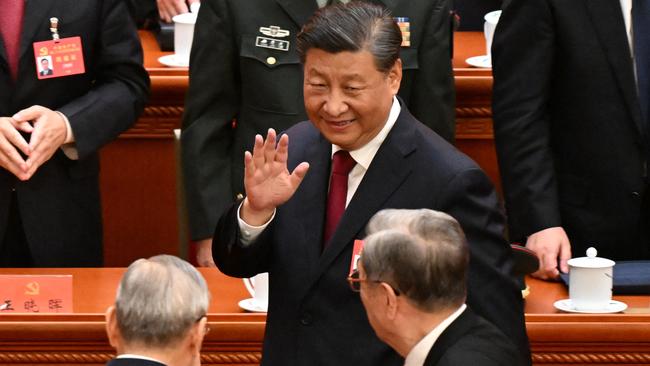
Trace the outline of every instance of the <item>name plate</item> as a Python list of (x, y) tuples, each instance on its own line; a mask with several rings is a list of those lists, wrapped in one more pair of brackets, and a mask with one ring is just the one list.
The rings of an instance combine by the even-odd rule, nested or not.
[(0, 275), (0, 314), (35, 313), (73, 313), (72, 294), (72, 275)]

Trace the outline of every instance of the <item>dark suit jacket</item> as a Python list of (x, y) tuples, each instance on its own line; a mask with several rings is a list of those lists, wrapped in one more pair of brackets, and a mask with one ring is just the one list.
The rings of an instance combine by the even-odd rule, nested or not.
[(364, 227), (373, 214), (384, 208), (429, 208), (447, 212), (460, 222), (469, 240), (471, 257), (470, 262), (468, 303), (479, 313), (496, 324), (527, 353), (528, 349), (521, 296), (510, 274), (512, 263), (510, 250), (502, 236), (504, 220), (498, 206), (496, 195), (487, 177), (474, 163), (417, 120), (402, 105), (402, 112), (376, 155), (345, 212), (326, 250), (321, 254), (322, 240), (331, 157), (331, 144), (308, 122), (301, 123), (286, 131), (290, 137), (289, 158), (290, 171), (302, 161), (310, 162), (310, 169), (294, 196), (277, 210), (274, 220), (255, 242), (245, 247), (241, 246), (236, 204), (219, 220), (213, 241), (213, 253), (218, 267), (229, 276), (246, 277), (265, 271), (270, 271), (270, 297), (263, 357), (263, 365), (400, 365), (404, 362), (394, 351), (377, 339), (368, 322), (358, 294), (351, 292), (346, 281), (351, 261), (353, 239), (364, 238)]
[(491, 323), (476, 314), (468, 307), (450, 326), (443, 331), (432, 347), (425, 361), (423, 366), (457, 366), (461, 365), (484, 366), (515, 366), (523, 364), (517, 358), (517, 351), (513, 343), (497, 328)]
[(110, 366), (166, 366), (164, 364), (157, 362), (140, 359), (134, 358), (123, 358), (117, 359), (117, 358), (110, 361), (105, 365)]
[[(183, 169), (191, 235), (192, 239), (203, 239), (211, 236), (219, 214), (233, 201), (237, 193), (243, 193), (243, 152), (252, 148), (255, 134), (265, 134), (269, 127), (282, 131), (307, 118), (304, 110), (302, 90), (302, 68), (295, 48), (297, 32), (317, 8), (316, 0), (204, 0), (196, 24), (190, 67), (190, 83), (183, 122), (182, 147)], [(411, 47), (403, 47), (401, 54), (404, 72), (400, 94), (419, 119), (447, 139), (452, 139), (454, 134), (454, 87), (450, 56), (450, 0), (371, 0), (390, 8), (395, 16), (409, 17), (411, 28)], [(291, 32), (285, 39), (290, 42), (289, 52), (284, 52), (255, 46), (256, 36), (262, 36), (258, 28), (273, 25)], [(236, 129), (232, 127), (232, 119), (237, 119)], [(267, 62), (270, 56), (274, 58), (273, 65)]]
[(42, 76), (52, 75), (53, 73), (52, 69), (45, 69), (47, 70), (43, 70), (38, 73)]
[[(80, 159), (75, 161), (68, 159), (60, 149), (26, 182), (21, 182), (6, 170), (0, 168), (0, 238), (4, 237), (12, 188), (15, 188), (22, 220), (33, 257), (35, 266), (96, 266), (102, 264), (100, 199), (98, 185), (99, 158), (96, 151), (132, 125), (143, 108), (149, 80), (142, 64), (142, 52), (135, 28), (122, 1), (116, 0), (90, 0), (81, 2), (73, 0), (29, 0), (26, 4), (21, 43), (18, 77), (15, 83), (11, 80), (4, 47), (0, 38), (0, 116), (11, 116), (23, 108), (39, 105), (60, 111), (68, 117), (74, 134)], [(52, 39), (48, 19), (53, 16), (59, 17), (59, 33), (62, 38), (81, 35), (86, 74), (38, 80), (32, 43)]]
[(502, 14), (495, 36), (493, 49), (494, 94), (493, 103), (496, 145), (506, 201), (511, 238), (524, 241), (526, 236), (548, 227), (563, 226), (572, 242), (573, 256), (584, 256), (587, 246), (597, 247), (600, 256), (615, 259), (633, 259), (650, 258), (648, 239), (639, 234), (639, 227), (647, 229), (648, 223), (642, 221), (642, 199), (647, 193), (646, 142), (643, 137), (640, 107), (637, 99), (632, 60), (619, 2), (607, 0), (513, 0)]

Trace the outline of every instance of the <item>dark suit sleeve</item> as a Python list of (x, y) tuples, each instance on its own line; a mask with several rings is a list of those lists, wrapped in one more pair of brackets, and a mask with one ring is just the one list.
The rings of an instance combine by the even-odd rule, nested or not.
[(526, 236), (549, 227), (561, 226), (555, 168), (551, 147), (552, 141), (548, 107), (554, 59), (554, 40), (557, 36), (554, 31), (552, 13), (546, 0), (513, 0), (503, 12), (496, 30), (493, 47), (493, 67), (494, 81), (493, 110), (495, 141), (506, 202), (511, 240), (525, 240)]
[(451, 20), (450, 16), (451, 6), (451, 0), (437, 0), (432, 12), (425, 27), (421, 44), (418, 48), (418, 72), (412, 81), (414, 84), (412, 94), (408, 101), (409, 109), (418, 119), (448, 141), (453, 141), (455, 134), (455, 124), (454, 120), (455, 106), (455, 91), (450, 52), (451, 48)]
[(232, 202), (231, 171), (231, 148), (233, 141), (232, 119), (236, 117), (239, 104), (239, 74), (237, 63), (238, 52), (228, 14), (226, 2), (222, 0), (203, 1), (198, 17), (191, 54), (190, 73), (190, 83), (186, 101), (181, 145), (184, 181), (189, 220), (191, 239), (196, 240), (208, 238), (212, 235), (217, 219), (224, 208), (222, 202)]
[(271, 253), (271, 238), (273, 230), (273, 222), (257, 237), (255, 241), (246, 245), (242, 245), (241, 240), (241, 234), (238, 222), (237, 213), (242, 200), (238, 200), (218, 220), (214, 234), (213, 246), (212, 250), (215, 263), (220, 271), (230, 276), (239, 277), (251, 277), (259, 273), (268, 272)]
[(68, 117), (75, 137), (75, 143), (80, 159), (96, 152), (100, 147), (116, 138), (121, 133), (131, 127), (143, 109), (149, 89), (149, 77), (143, 66), (143, 54), (137, 32), (124, 2), (120, 0), (102, 1), (102, 12), (98, 43), (95, 49), (98, 54), (95, 58), (96, 64), (86, 65), (95, 76), (93, 87), (85, 94), (60, 107), (58, 110)]
[(462, 170), (447, 184), (447, 188), (443, 195), (442, 210), (457, 219), (465, 232), (470, 250), (470, 259), (467, 303), (478, 313), (502, 330), (528, 358), (528, 342), (525, 329), (522, 298), (512, 276), (512, 258), (509, 246), (503, 237), (504, 225), (504, 218), (499, 206), (496, 194), (490, 181), (479, 168)]

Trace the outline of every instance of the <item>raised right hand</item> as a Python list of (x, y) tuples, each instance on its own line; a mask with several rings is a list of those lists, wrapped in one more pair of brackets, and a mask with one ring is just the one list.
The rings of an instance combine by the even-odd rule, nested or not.
[(256, 135), (253, 153), (245, 152), (245, 166), (244, 183), (247, 196), (240, 212), (241, 218), (248, 224), (254, 226), (260, 226), (268, 221), (276, 208), (291, 198), (302, 181), (310, 165), (305, 162), (299, 164), (291, 174), (288, 170), (287, 165), (289, 137), (283, 134), (276, 147), (276, 133), (273, 129), (269, 129), (265, 142), (261, 135)]

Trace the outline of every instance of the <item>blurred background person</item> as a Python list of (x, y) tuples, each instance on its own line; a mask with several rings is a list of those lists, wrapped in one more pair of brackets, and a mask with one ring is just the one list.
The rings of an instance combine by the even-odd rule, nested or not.
[(611, 0), (572, 1), (552, 0), (512, 0), (503, 12), (497, 27), (492, 50), (494, 82), (493, 107), (496, 148), (506, 202), (510, 237), (513, 242), (519, 241), (538, 254), (541, 264), (536, 276), (546, 279), (558, 278), (559, 272), (568, 272), (567, 259), (584, 256), (588, 246), (597, 248), (599, 256), (619, 260), (650, 259), (650, 194), (647, 162), (650, 156), (648, 107), (650, 96), (650, 7), (649, 1)]
[(139, 259), (129, 266), (118, 287), (115, 304), (108, 309), (106, 315), (106, 328), (110, 344), (117, 350), (117, 357), (108, 363), (109, 366), (128, 366), (132, 365), (153, 366), (165, 365), (172, 366), (200, 366), (200, 348), (207, 329), (207, 313), (210, 300), (210, 294), (204, 278), (192, 265), (176, 257), (167, 255), (159, 255), (146, 259)]
[[(11, 1), (4, 3), (0, 17), (0, 267), (81, 267), (102, 265), (102, 225), (99, 186), (99, 149), (133, 125), (142, 111), (149, 88), (149, 78), (143, 67), (143, 57), (139, 38), (124, 2), (119, 0)], [(54, 34), (63, 42), (80, 52), (66, 62), (71, 74), (62, 72), (53, 56), (52, 74), (42, 79), (38, 72), (43, 53), (52, 55)]]
[(514, 344), (495, 326), (475, 313), (465, 303), (469, 252), (465, 237), (458, 222), (449, 215), (428, 209), (410, 210), (387, 209), (379, 212), (369, 222), (368, 231), (357, 269), (349, 279), (352, 289), (359, 292), (371, 325), (379, 338), (388, 344), (406, 359), (404, 366), (441, 365), (471, 365), (482, 366), (521, 365)]
[(139, 28), (152, 29), (158, 27), (158, 19), (168, 23), (172, 22), (172, 18), (176, 15), (189, 12), (191, 4), (196, 3), (200, 3), (200, 0), (128, 0), (128, 4)]
[[(302, 95), (303, 74), (296, 48), (296, 36), (307, 19), (318, 9), (328, 4), (328, 0), (204, 0), (196, 23), (190, 63), (190, 81), (183, 120), (182, 145), (182, 163), (191, 239), (197, 241), (198, 265), (214, 265), (210, 251), (212, 234), (218, 217), (235, 198), (244, 194), (242, 153), (251, 149), (255, 134), (265, 134), (269, 127), (281, 132), (306, 118)], [(405, 41), (400, 51), (404, 75), (399, 93), (414, 116), (447, 140), (453, 141), (455, 129), (454, 120), (454, 83), (451, 65), (451, 0), (381, 0), (373, 2), (388, 8), (400, 22)]]

